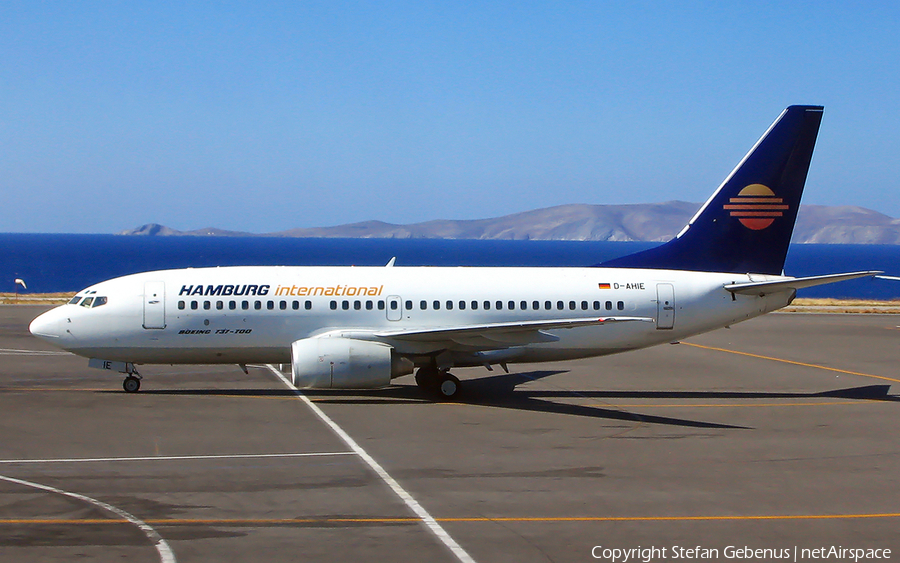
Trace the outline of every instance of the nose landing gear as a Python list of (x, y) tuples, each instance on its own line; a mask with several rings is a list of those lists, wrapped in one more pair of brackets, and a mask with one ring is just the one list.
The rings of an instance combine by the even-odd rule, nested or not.
[(133, 376), (127, 376), (123, 382), (123, 388), (125, 392), (132, 393), (139, 391), (140, 387), (140, 379)]
[(92, 358), (88, 361), (88, 366), (92, 368), (117, 372), (126, 376), (123, 382), (123, 388), (125, 392), (130, 393), (136, 392), (140, 389), (142, 376), (140, 375), (132, 362), (115, 361)]
[(134, 393), (140, 390), (142, 376), (135, 370), (134, 370), (126, 376), (123, 382), (123, 388), (125, 392), (130, 393)]

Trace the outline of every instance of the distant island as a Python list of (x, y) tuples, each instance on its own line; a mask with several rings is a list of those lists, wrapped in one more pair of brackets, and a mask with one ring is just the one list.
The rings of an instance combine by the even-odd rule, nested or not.
[[(371, 221), (328, 227), (300, 228), (265, 234), (230, 231), (212, 227), (182, 232), (156, 223), (118, 233), (122, 235), (167, 236), (252, 236), (330, 238), (413, 238), (616, 241), (665, 241), (674, 237), (700, 207), (697, 203), (671, 201), (656, 204), (604, 205), (571, 204), (540, 209), (494, 218), (475, 220), (438, 220), (402, 225)], [(852, 206), (801, 205), (792, 241), (796, 243), (840, 244), (900, 244), (900, 220), (869, 209)]]

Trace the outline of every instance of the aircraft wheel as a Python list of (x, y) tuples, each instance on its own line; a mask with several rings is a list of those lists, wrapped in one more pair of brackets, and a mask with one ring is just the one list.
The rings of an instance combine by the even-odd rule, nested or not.
[(421, 389), (428, 391), (433, 391), (438, 385), (440, 381), (440, 373), (436, 368), (430, 367), (422, 367), (416, 372), (415, 379), (417, 386)]
[(123, 384), (123, 389), (128, 393), (133, 393), (139, 391), (141, 383), (140, 384), (140, 379), (130, 375), (124, 379)]
[(442, 378), (438, 387), (438, 391), (442, 399), (452, 400), (459, 396), (462, 387), (460, 380), (456, 377), (449, 373), (445, 373)]

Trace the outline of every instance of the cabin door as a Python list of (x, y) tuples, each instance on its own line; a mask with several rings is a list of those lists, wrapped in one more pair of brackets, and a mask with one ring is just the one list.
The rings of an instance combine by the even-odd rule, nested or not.
[(164, 329), (166, 325), (165, 320), (165, 286), (164, 282), (158, 281), (147, 281), (144, 285), (143, 329)]
[(675, 316), (675, 297), (673, 284), (665, 283), (659, 283), (657, 286), (658, 307), (657, 330), (666, 330), (674, 328)]

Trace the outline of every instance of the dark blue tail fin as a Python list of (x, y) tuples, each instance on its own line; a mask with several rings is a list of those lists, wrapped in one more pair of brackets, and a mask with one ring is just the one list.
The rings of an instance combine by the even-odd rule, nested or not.
[(603, 263), (603, 267), (643, 268), (736, 273), (782, 274), (783, 268), (823, 111), (822, 106), (792, 106), (787, 108), (677, 236), (672, 240), (658, 247)]

